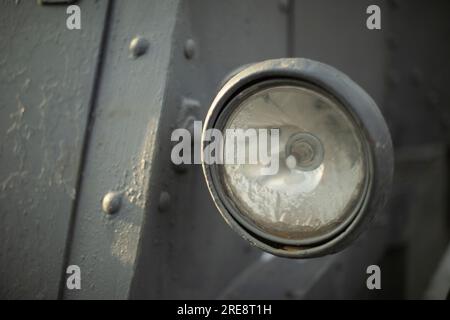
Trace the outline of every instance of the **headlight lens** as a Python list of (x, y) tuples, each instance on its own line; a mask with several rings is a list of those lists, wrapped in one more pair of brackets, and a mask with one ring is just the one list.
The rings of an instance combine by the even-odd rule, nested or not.
[[(386, 201), (391, 185), (393, 173), (393, 153), (389, 130), (376, 104), (365, 91), (345, 75), (330, 66), (307, 59), (287, 58), (260, 62), (241, 68), (226, 80), (214, 100), (207, 115), (203, 132), (203, 168), (208, 188), (217, 207), (228, 224), (244, 238), (265, 251), (282, 256), (299, 258), (319, 256), (341, 250), (353, 241), (366, 227)], [(222, 131), (224, 163), (211, 163), (205, 149), (210, 142), (209, 129)], [(229, 150), (257, 150), (258, 161), (228, 162)], [(264, 131), (273, 135), (265, 136), (268, 146), (266, 151), (271, 161), (277, 159), (277, 170), (271, 174), (263, 174), (270, 165), (261, 159), (261, 135)], [(230, 139), (227, 130), (245, 132), (251, 130), (257, 131), (258, 139)], [(272, 146), (272, 137), (277, 137), (277, 146)], [(250, 153), (246, 153), (244, 158), (250, 161)]]
[[(227, 196), (232, 202), (234, 217), (253, 231), (269, 240), (287, 244), (308, 244), (319, 241), (330, 236), (346, 225), (358, 209), (366, 189), (368, 178), (366, 172), (367, 160), (360, 129), (340, 103), (319, 89), (303, 83), (290, 81), (270, 81), (252, 86), (229, 103), (227, 107), (232, 111), (225, 121), (224, 129), (271, 129), (275, 128), (279, 130), (279, 147), (273, 155), (279, 158), (279, 169), (275, 175), (260, 175), (262, 164), (224, 164), (220, 169), (220, 179)], [(230, 150), (229, 144), (235, 144), (236, 140), (225, 140), (225, 150)], [(252, 141), (246, 138), (244, 149), (251, 150)]]

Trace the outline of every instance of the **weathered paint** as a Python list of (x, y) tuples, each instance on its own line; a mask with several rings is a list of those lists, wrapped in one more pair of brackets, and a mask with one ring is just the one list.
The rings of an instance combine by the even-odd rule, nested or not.
[(97, 63), (101, 36), (105, 22), (106, 2), (84, 1), (81, 5), (83, 12), (83, 30), (67, 31), (65, 6), (40, 6), (34, 1), (1, 1), (0, 6), (0, 139), (0, 297), (15, 298), (34, 298), (47, 299), (56, 298), (63, 265), (63, 259), (73, 203), (76, 198), (76, 185)]
[[(175, 24), (179, 1), (115, 1), (111, 15), (111, 24), (107, 39), (98, 96), (93, 113), (93, 124), (86, 155), (77, 208), (75, 215), (73, 234), (67, 263), (79, 265), (83, 273), (83, 281), (86, 285), (82, 291), (64, 290), (62, 297), (67, 299), (86, 298), (124, 299), (128, 297), (131, 280), (133, 276), (139, 241), (145, 230), (142, 226), (149, 200), (148, 194), (156, 192), (148, 187), (155, 167), (154, 163), (160, 159), (157, 139), (161, 113), (166, 104), (164, 99), (172, 45), (172, 34)], [(120, 211), (110, 217), (102, 213), (101, 199), (110, 190), (124, 192)], [(151, 43), (146, 54), (136, 59), (130, 57), (129, 44), (137, 34)]]

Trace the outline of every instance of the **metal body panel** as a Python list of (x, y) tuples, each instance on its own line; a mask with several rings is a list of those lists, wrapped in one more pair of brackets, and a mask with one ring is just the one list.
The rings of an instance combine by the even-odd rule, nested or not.
[[(380, 108), (384, 110), (384, 100), (387, 88), (384, 81), (388, 57), (385, 40), (390, 28), (390, 22), (387, 18), (389, 8), (386, 1), (354, 0), (331, 1), (327, 0), (296, 0), (294, 8), (295, 17), (294, 28), (294, 52), (296, 56), (312, 59), (326, 63), (345, 73), (366, 91), (377, 103)], [(382, 17), (382, 30), (368, 30), (365, 26), (367, 16), (366, 9), (370, 4), (375, 4), (381, 7)]]
[[(82, 30), (66, 30), (66, 5), (38, 6), (35, 1), (3, 1), (0, 5), (0, 166), (0, 297), (13, 298), (117, 299), (136, 298), (237, 298), (420, 298), (448, 238), (448, 172), (447, 149), (450, 125), (448, 56), (450, 55), (448, 1), (440, 0), (427, 4), (418, 1), (302, 0), (283, 1), (137, 0), (86, 1), (77, 1), (82, 10)], [(325, 62), (346, 73), (369, 93), (381, 108), (390, 128), (398, 157), (391, 201), (366, 234), (345, 250), (334, 255), (305, 261), (295, 261), (264, 254), (244, 241), (225, 224), (210, 197), (199, 165), (175, 168), (170, 159), (172, 130), (189, 124), (188, 119), (203, 120), (220, 85), (230, 72), (248, 63), (287, 56), (305, 57)], [(366, 266), (379, 263), (383, 271), (383, 291), (370, 293), (365, 286)], [(382, 7), (382, 30), (368, 31), (365, 26), (366, 9), (371, 3)], [(65, 267), (71, 264), (80, 265), (82, 274), (82, 290), (65, 289)], [(107, 214), (102, 209), (102, 198), (110, 192), (119, 192), (122, 202)]]
[[(171, 51), (171, 38), (176, 19), (178, 1), (115, 1), (112, 11), (110, 30), (107, 35), (106, 52), (97, 101), (93, 113), (93, 125), (86, 157), (80, 189), (68, 264), (77, 264), (83, 271), (83, 282), (91, 285), (80, 291), (65, 290), (63, 297), (72, 299), (80, 298), (127, 299), (134, 269), (140, 236), (143, 231), (142, 224), (149, 198), (148, 194), (155, 190), (148, 190), (148, 185), (159, 157), (159, 144), (157, 140), (161, 111), (165, 106), (166, 77), (168, 73)], [(107, 215), (102, 211), (101, 202), (104, 195), (110, 191), (117, 191), (123, 194), (122, 204), (119, 211), (113, 215)], [(146, 53), (134, 58), (129, 49), (130, 42), (138, 35), (148, 40), (149, 47)]]
[(53, 7), (40, 6), (34, 1), (2, 1), (0, 7), (0, 139), (0, 297), (56, 299), (63, 265), (63, 258), (76, 189), (78, 173), (94, 81), (100, 42), (106, 10), (106, 2), (84, 1), (81, 6), (86, 13), (83, 17), (83, 29), (79, 32), (72, 32), (66, 28), (66, 16), (65, 7)]
[[(186, 172), (180, 173), (174, 169), (170, 159), (171, 146), (170, 137), (172, 130), (178, 127), (176, 120), (183, 107), (183, 100), (187, 98), (199, 101), (199, 107), (196, 114), (198, 120), (203, 120), (222, 80), (232, 70), (247, 63), (286, 55), (286, 16), (279, 8), (277, 1), (184, 1), (181, 6), (174, 35), (165, 106), (162, 114), (158, 162), (154, 162), (156, 175), (152, 177), (148, 212), (143, 227), (145, 231), (141, 247), (131, 294), (131, 298), (187, 298), (196, 299), (217, 297), (233, 278), (262, 254), (259, 250), (251, 247), (224, 224), (208, 193), (200, 165), (189, 166)], [(161, 191), (169, 192), (171, 199), (170, 209), (161, 212), (157, 209)], [(187, 59), (183, 52), (187, 39), (194, 39), (195, 53), (192, 59)], [(252, 38), (251, 46), (246, 42)], [(258, 6), (262, 10), (253, 10)]]
[[(426, 289), (433, 273), (438, 266), (439, 261), (448, 241), (448, 211), (447, 207), (448, 197), (448, 184), (447, 180), (448, 168), (447, 150), (445, 144), (437, 144), (417, 145), (410, 147), (399, 148), (397, 152), (397, 170), (395, 179), (396, 185), (391, 197), (392, 198), (390, 210), (392, 216), (388, 225), (391, 234), (390, 245), (394, 247), (399, 247), (403, 249), (404, 269), (401, 276), (404, 280), (403, 296), (408, 299), (422, 299)], [(398, 274), (392, 276), (400, 278)]]
[(447, 60), (450, 55), (450, 41), (448, 41), (450, 32), (450, 24), (447, 13), (450, 12), (450, 2), (443, 0), (435, 0), (426, 5), (419, 0), (399, 1), (388, 13), (391, 26), (387, 41), (389, 52), (387, 83), (389, 90), (386, 100), (386, 112), (391, 122), (391, 131), (394, 137), (394, 144), (400, 146), (422, 146), (426, 144), (448, 143), (450, 130), (450, 111), (448, 107), (450, 100), (450, 92), (446, 86), (450, 81), (450, 67)]
[[(260, 259), (248, 268), (232, 281), (219, 298), (225, 299), (287, 299), (291, 300), (302, 299), (355, 299), (363, 297), (372, 298), (377, 296), (377, 292), (364, 291), (365, 280), (367, 276), (366, 271), (367, 266), (378, 263), (388, 242), (387, 229), (383, 226), (378, 225), (373, 227), (368, 233), (363, 235), (356, 243), (349, 248), (336, 254), (318, 258), (294, 261), (287, 259), (276, 258), (267, 254), (263, 255)], [(381, 240), (374, 243), (373, 238)]]

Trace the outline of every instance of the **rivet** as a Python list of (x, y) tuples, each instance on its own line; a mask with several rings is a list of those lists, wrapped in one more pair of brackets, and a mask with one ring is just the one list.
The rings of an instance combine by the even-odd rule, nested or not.
[(190, 39), (186, 40), (184, 48), (184, 54), (187, 59), (191, 59), (195, 56), (196, 46), (196, 45), (193, 39)]
[(158, 207), (160, 211), (167, 211), (170, 205), (171, 198), (169, 193), (165, 191), (162, 191), (159, 198), (159, 202)]
[(133, 38), (130, 44), (129, 48), (131, 56), (134, 58), (141, 56), (147, 52), (149, 46), (149, 42), (145, 38), (138, 36), (134, 38)]
[(102, 204), (102, 208), (105, 213), (109, 214), (113, 214), (117, 212), (120, 209), (122, 201), (122, 193), (120, 192), (109, 192), (103, 197)]

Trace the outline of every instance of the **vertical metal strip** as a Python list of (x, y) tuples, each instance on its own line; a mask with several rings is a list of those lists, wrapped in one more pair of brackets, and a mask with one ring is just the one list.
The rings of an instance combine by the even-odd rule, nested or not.
[(114, 0), (107, 0), (108, 2), (104, 21), (105, 21), (102, 33), (94, 78), (93, 86), (89, 102), (89, 109), (85, 135), (84, 136), (82, 149), (80, 157), (77, 180), (76, 183), (76, 196), (73, 202), (69, 223), (69, 227), (65, 247), (61, 273), (58, 294), (58, 299), (63, 299), (64, 297), (66, 278), (66, 270), (71, 251), (71, 246), (75, 227), (76, 215), (78, 208), (80, 191), (84, 168), (85, 168), (86, 155), (87, 155), (92, 128), (95, 120), (94, 113), (97, 102), (98, 95), (106, 52), (107, 45), (110, 29), (114, 4)]

